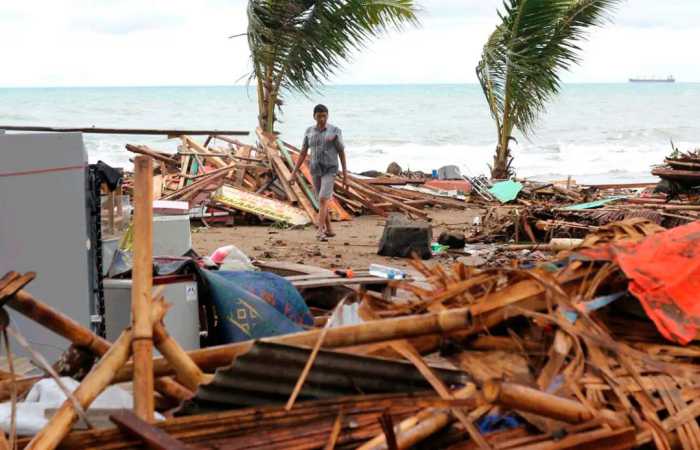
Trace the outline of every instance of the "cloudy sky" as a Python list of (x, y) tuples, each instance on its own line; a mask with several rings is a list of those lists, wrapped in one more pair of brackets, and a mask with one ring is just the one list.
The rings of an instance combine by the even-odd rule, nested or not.
[[(245, 39), (228, 39), (227, 36), (246, 31), (245, 0), (1, 0), (0, 5), (0, 38), (3, 62), (0, 72), (0, 86), (111, 86), (134, 85), (222, 85), (235, 83), (245, 76), (250, 67)], [(476, 81), (473, 69), (478, 60), (481, 47), (496, 23), (496, 11), (503, 0), (418, 0), (423, 7), (421, 28), (391, 35), (373, 43), (329, 82), (336, 84), (438, 83), (470, 83)], [(585, 46), (585, 63), (564, 78), (573, 82), (606, 82), (625, 81), (631, 75), (674, 75), (681, 81), (700, 81), (700, 66), (695, 59), (700, 30), (696, 21), (700, 14), (700, 2), (696, 0), (629, 0), (617, 10), (614, 23), (596, 32)]]

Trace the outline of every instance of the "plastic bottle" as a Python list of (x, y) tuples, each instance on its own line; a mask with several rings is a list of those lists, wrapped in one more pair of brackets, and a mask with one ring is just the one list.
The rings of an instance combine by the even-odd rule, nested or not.
[(406, 278), (406, 273), (399, 269), (385, 266), (377, 264), (370, 264), (369, 269), (369, 273), (374, 276), (387, 279), (394, 280), (400, 280)]
[(252, 263), (250, 259), (239, 249), (233, 245), (228, 245), (215, 250), (210, 257), (213, 262), (219, 265), (221, 270), (236, 271), (256, 271), (257, 269)]

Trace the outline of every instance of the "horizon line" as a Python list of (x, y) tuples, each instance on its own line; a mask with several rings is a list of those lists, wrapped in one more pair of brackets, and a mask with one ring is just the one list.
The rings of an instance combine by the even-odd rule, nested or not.
[[(253, 87), (253, 85), (243, 84), (164, 84), (160, 85), (152, 84), (146, 84), (142, 85), (49, 85), (27, 86), (0, 86), (0, 89), (110, 89), (143, 88), (210, 88)], [(414, 83), (349, 83), (325, 84), (318, 87), (319, 90), (324, 88), (333, 87), (355, 87), (410, 86), (479, 86), (479, 82), (416, 82)], [(561, 86), (570, 85), (593, 85), (630, 84), (629, 80), (624, 81), (589, 81), (563, 82)], [(698, 84), (700, 81), (680, 81), (676, 80), (675, 83), (667, 83), (670, 84)]]

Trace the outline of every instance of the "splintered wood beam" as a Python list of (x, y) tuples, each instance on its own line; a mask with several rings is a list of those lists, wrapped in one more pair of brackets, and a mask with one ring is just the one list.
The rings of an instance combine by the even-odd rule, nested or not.
[(218, 135), (241, 136), (246, 136), (250, 134), (248, 131), (230, 130), (198, 130), (176, 129), (141, 129), (119, 128), (78, 127), (69, 128), (61, 127), (33, 126), (24, 126), (0, 125), (0, 130), (15, 131), (57, 132), (80, 132), (88, 134), (118, 134), (141, 135), (165, 135), (170, 136), (193, 135)]

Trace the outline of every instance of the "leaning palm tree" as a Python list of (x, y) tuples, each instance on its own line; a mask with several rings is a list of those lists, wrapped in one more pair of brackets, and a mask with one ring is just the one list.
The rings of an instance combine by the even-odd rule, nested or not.
[(307, 94), (336, 71), (341, 64), (349, 58), (353, 50), (361, 48), (369, 39), (377, 36), (390, 29), (400, 29), (407, 24), (418, 24), (417, 14), (418, 8), (413, 0), (249, 0), (247, 13), (249, 22), (247, 35), (253, 63), (253, 76), (257, 82), (260, 127), (267, 131), (274, 131), (275, 111), (282, 104), (281, 93), (285, 91), (295, 91)]
[(559, 92), (560, 86), (559, 73), (579, 61), (579, 41), (584, 38), (589, 27), (602, 25), (606, 21), (608, 13), (623, 0), (504, 0), (504, 9), (499, 14), (501, 22), (485, 44), (476, 72), (487, 100), (498, 130), (498, 144), (491, 169), (493, 178), (502, 179), (512, 175), (512, 158), (509, 146), (515, 128), (525, 135), (530, 134), (539, 115), (545, 108), (545, 104)]

